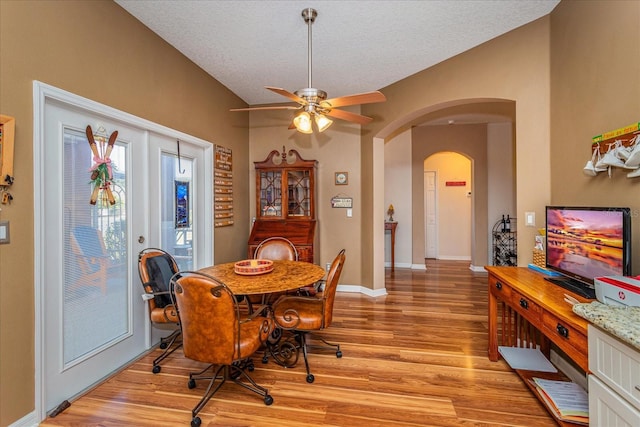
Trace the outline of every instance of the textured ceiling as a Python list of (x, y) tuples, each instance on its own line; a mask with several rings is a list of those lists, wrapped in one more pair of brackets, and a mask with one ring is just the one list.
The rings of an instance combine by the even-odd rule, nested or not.
[(301, 11), (308, 7), (316, 8), (318, 15), (312, 27), (312, 87), (326, 91), (331, 98), (350, 94), (377, 90), (550, 13), (560, 0), (525, 0), (319, 1), (306, 1), (114, 0), (122, 7), (250, 105), (286, 102), (285, 98), (266, 90), (264, 86), (281, 87), (291, 92), (308, 87), (308, 48), (307, 25), (301, 16)]

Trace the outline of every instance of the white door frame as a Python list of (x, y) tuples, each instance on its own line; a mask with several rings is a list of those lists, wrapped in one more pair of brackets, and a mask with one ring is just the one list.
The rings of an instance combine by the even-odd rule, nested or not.
[(107, 106), (40, 82), (34, 80), (33, 85), (34, 125), (33, 133), (34, 201), (34, 269), (35, 341), (35, 415), (38, 422), (46, 418), (44, 376), (45, 358), (44, 334), (45, 329), (43, 312), (44, 308), (44, 286), (46, 282), (43, 269), (44, 252), (44, 204), (43, 183), (46, 178), (42, 173), (44, 162), (42, 148), (44, 137), (44, 111), (47, 101), (57, 101), (91, 113), (104, 116), (150, 131), (202, 147), (205, 153), (204, 175), (206, 179), (205, 185), (211, 186), (211, 191), (204, 191), (204, 228), (202, 232), (202, 247), (195, 265), (213, 264), (213, 157), (214, 147), (212, 143), (194, 137)]

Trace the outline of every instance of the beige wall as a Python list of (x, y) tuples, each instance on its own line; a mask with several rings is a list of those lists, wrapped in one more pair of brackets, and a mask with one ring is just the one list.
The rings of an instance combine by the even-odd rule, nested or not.
[[(375, 155), (371, 149), (373, 136), (386, 138), (406, 127), (421, 121), (424, 116), (456, 104), (471, 104), (501, 99), (515, 102), (515, 124), (516, 154), (515, 162), (517, 193), (517, 213), (534, 210), (539, 210), (549, 202), (550, 194), (549, 163), (545, 161), (532, 163), (531, 159), (548, 159), (550, 134), (549, 115), (549, 101), (550, 79), (549, 72), (550, 20), (547, 16), (383, 89), (388, 99), (386, 103), (365, 105), (362, 109), (363, 114), (383, 118), (368, 125), (363, 131), (362, 152), (363, 166), (363, 210), (371, 209), (375, 201), (372, 166)], [(363, 257), (363, 283), (372, 283), (372, 241), (368, 242)], [(519, 227), (518, 247), (527, 246), (533, 241), (534, 228)], [(373, 229), (373, 219), (363, 218), (363, 236), (370, 234)], [(531, 251), (519, 254), (519, 263), (525, 265), (532, 259)]]
[(552, 189), (551, 202), (555, 204), (608, 206), (624, 206), (632, 208), (632, 229), (633, 243), (632, 264), (635, 275), (640, 274), (640, 178), (627, 179), (625, 171), (614, 169), (611, 179), (604, 173), (592, 178), (582, 173), (582, 169), (589, 158), (592, 137), (640, 121), (640, 1), (603, 1), (581, 2), (562, 1), (552, 15), (551, 24), (552, 45), (551, 54), (551, 123), (552, 127), (550, 160)]
[[(413, 238), (412, 221), (413, 213), (411, 208), (412, 204), (412, 192), (408, 190), (411, 184), (411, 141), (412, 133), (410, 129), (385, 142), (384, 147), (384, 210), (376, 213), (388, 220), (387, 212), (389, 205), (393, 204), (395, 212), (393, 216), (394, 220), (398, 222), (396, 229), (394, 254), (396, 267), (408, 267), (419, 268), (412, 263), (412, 242)], [(385, 232), (385, 265), (391, 265), (391, 232)], [(424, 267), (424, 259), (420, 261), (420, 265)]]
[[(424, 171), (433, 171), (436, 175), (436, 203), (432, 206), (436, 209), (438, 231), (433, 237), (437, 249), (435, 253), (437, 259), (450, 260), (462, 260), (471, 261), (471, 233), (473, 220), (471, 215), (472, 207), (471, 190), (473, 185), (472, 172), (472, 160), (461, 154), (451, 151), (441, 151), (427, 157), (424, 162)], [(447, 185), (448, 182), (464, 183), (462, 185)], [(426, 232), (425, 242), (430, 235)]]
[[(11, 205), (1, 205), (0, 219), (11, 221), (11, 243), (0, 247), (0, 426), (8, 425), (34, 410), (34, 312), (33, 133), (32, 80), (38, 80), (124, 111), (232, 149), (234, 164), (244, 170), (248, 160), (248, 115), (228, 112), (229, 108), (243, 106), (241, 100), (141, 24), (112, 1), (3, 1), (0, 6), (0, 113), (16, 118), (15, 161), (15, 182), (11, 189), (14, 199)], [(235, 233), (246, 235), (248, 231), (248, 187), (246, 174), (238, 173), (234, 175), (234, 212), (239, 220), (236, 226), (215, 230), (215, 257), (218, 262), (237, 259), (246, 252), (246, 241), (235, 239)]]
[[(360, 224), (363, 217), (360, 188), (360, 169), (359, 126), (337, 120), (328, 130), (321, 134), (306, 135), (287, 128), (293, 116), (292, 111), (251, 111), (250, 162), (248, 168), (250, 179), (250, 215), (255, 217), (255, 173), (252, 162), (263, 161), (272, 150), (282, 151), (283, 145), (286, 150), (295, 149), (305, 159), (318, 161), (316, 181), (316, 203), (318, 244), (315, 250), (315, 261), (323, 266), (332, 261), (341, 249), (346, 249), (346, 260), (340, 280), (340, 284), (361, 285), (361, 253)], [(330, 202), (332, 197), (337, 195), (353, 198), (353, 218), (347, 218), (345, 208), (332, 208)], [(334, 174), (338, 171), (348, 171), (348, 185), (334, 185)], [(358, 108), (349, 111), (358, 112)]]

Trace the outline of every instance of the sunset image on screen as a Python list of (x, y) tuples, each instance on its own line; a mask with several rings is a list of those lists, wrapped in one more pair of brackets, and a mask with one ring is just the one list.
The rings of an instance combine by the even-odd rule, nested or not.
[(548, 210), (547, 215), (547, 263), (557, 268), (589, 278), (600, 276), (621, 274), (623, 267), (623, 223), (622, 212), (616, 211), (568, 210)]

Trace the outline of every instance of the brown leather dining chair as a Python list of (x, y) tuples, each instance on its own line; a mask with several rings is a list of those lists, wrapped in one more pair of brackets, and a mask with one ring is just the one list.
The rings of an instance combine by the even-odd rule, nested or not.
[(226, 381), (230, 381), (260, 395), (266, 405), (271, 405), (274, 401), (267, 388), (258, 385), (245, 371), (253, 371), (253, 364), (250, 358), (261, 346), (273, 328), (272, 318), (263, 316), (261, 312), (256, 312), (247, 317), (240, 314), (239, 302), (227, 286), (210, 276), (196, 272), (183, 272), (172, 279), (173, 296), (177, 306), (182, 329), (184, 356), (190, 359), (208, 364), (202, 371), (189, 374), (188, 388), (192, 389), (196, 387), (196, 380), (209, 380), (209, 384), (202, 398), (192, 411), (192, 427), (198, 427), (202, 422), (197, 415)]
[(152, 373), (159, 373), (161, 369), (160, 363), (181, 346), (181, 332), (177, 312), (170, 295), (170, 289), (171, 279), (179, 270), (177, 263), (173, 256), (161, 249), (153, 248), (148, 248), (141, 251), (138, 256), (138, 268), (139, 276), (145, 292), (142, 296), (143, 300), (147, 301), (151, 324), (175, 326), (173, 332), (169, 335), (161, 339), (159, 347), (164, 350), (153, 362)]
[[(332, 321), (332, 315), (338, 282), (345, 262), (345, 250), (341, 249), (331, 265), (323, 291), (313, 296), (282, 296), (273, 306), (273, 315), (277, 326), (283, 329), (292, 331), (296, 336), (302, 349), (307, 373), (306, 381), (310, 383), (314, 382), (314, 375), (310, 373), (308, 358), (308, 352), (307, 335), (313, 332), (328, 328)], [(336, 355), (339, 359), (342, 355), (339, 344), (330, 343), (319, 336), (315, 336), (330, 348), (336, 349)]]
[[(298, 253), (293, 243), (284, 237), (277, 236), (268, 238), (262, 241), (257, 247), (254, 254), (254, 259), (281, 260), (298, 260)], [(265, 302), (274, 302), (279, 296), (285, 293), (279, 293), (277, 294), (272, 294), (268, 296), (268, 301), (263, 301), (263, 296), (259, 295), (246, 296), (251, 306)]]
[(257, 247), (254, 254), (254, 259), (283, 260), (298, 260), (298, 252), (293, 243), (288, 238), (277, 236), (268, 238), (262, 241)]

